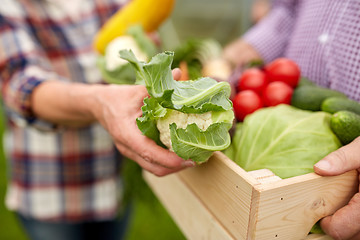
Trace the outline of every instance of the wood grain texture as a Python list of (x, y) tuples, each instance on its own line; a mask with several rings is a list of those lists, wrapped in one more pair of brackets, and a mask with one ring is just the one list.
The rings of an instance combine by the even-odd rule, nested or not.
[(251, 235), (251, 239), (265, 239), (270, 240), (272, 239), (297, 240), (306, 238), (307, 234), (315, 223), (321, 218), (332, 214), (338, 209), (347, 204), (350, 199), (358, 189), (358, 175), (357, 171), (352, 171), (339, 176), (323, 177), (312, 173), (267, 184), (263, 184), (255, 186), (257, 190), (257, 213), (250, 218), (256, 218), (251, 222), (256, 222), (255, 229), (252, 229)]
[(355, 170), (339, 176), (323, 177), (313, 173), (286, 179), (280, 179), (267, 170), (261, 170), (257, 172), (246, 172), (220, 152), (216, 152), (208, 162), (196, 167), (188, 169), (172, 175), (159, 178), (144, 172), (145, 179), (188, 239), (210, 239), (279, 240), (331, 240), (330, 236), (320, 235), (308, 235), (310, 228), (321, 218), (331, 214), (346, 204), (358, 189), (358, 174)]
[(185, 184), (176, 173), (165, 177), (157, 177), (145, 171), (143, 173), (144, 178), (177, 224), (187, 239), (191, 240), (192, 239), (196, 240), (200, 239), (213, 240), (232, 240), (234, 239), (217, 219), (208, 210), (199, 199)]
[(306, 240), (335, 240), (329, 236), (320, 234), (312, 234), (308, 235), (305, 239)]
[(245, 171), (239, 167), (232, 161), (220, 152), (216, 152), (210, 160), (204, 164), (191, 169), (188, 169), (179, 173), (180, 177), (202, 202), (205, 207), (227, 228), (231, 235), (238, 239), (245, 239), (247, 234), (249, 221), (251, 203), (252, 199), (253, 186), (259, 183)]

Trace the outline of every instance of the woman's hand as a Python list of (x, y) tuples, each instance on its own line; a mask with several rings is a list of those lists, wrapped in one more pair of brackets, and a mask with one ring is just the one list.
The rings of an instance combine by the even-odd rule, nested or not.
[[(353, 197), (347, 205), (337, 211), (331, 216), (326, 217), (321, 220), (321, 227), (325, 232), (336, 240), (356, 240), (360, 239), (360, 195), (358, 191)], [(315, 172), (321, 175), (328, 176), (337, 175), (356, 169), (360, 174), (360, 137), (359, 137), (349, 144), (344, 146), (330, 154), (316, 164), (314, 167)]]

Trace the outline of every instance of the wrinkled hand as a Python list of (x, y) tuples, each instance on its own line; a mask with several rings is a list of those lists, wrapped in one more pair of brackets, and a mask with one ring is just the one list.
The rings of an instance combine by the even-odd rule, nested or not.
[(257, 60), (262, 58), (261, 57), (257, 51), (249, 44), (243, 40), (241, 39), (237, 39), (231, 43), (226, 46), (225, 47), (223, 51), (223, 58), (234, 65), (236, 67), (241, 66), (248, 63), (253, 60)]
[[(193, 161), (185, 161), (172, 152), (159, 146), (152, 140), (143, 135), (136, 125), (136, 118), (142, 116), (141, 107), (143, 104), (143, 100), (148, 94), (145, 86), (135, 85), (107, 85), (101, 87), (97, 93), (97, 104), (93, 111), (96, 118), (108, 131), (112, 135), (115, 145), (122, 154), (137, 162), (141, 167), (158, 176), (163, 176), (180, 170), (189, 166), (194, 166)], [(180, 76), (177, 69), (173, 73), (175, 78)]]
[[(337, 211), (331, 216), (326, 217), (321, 220), (321, 227), (325, 232), (336, 240), (360, 240), (360, 193), (358, 192), (353, 197), (347, 205)], [(315, 172), (321, 175), (328, 176), (341, 174), (351, 170), (357, 170), (360, 174), (360, 137), (359, 137), (349, 144), (344, 146), (330, 154), (316, 164), (314, 167)]]

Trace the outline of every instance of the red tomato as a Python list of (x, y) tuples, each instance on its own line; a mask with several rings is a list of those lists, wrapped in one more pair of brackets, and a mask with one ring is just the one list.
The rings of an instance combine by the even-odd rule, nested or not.
[(237, 89), (238, 91), (247, 90), (252, 90), (259, 94), (261, 94), (267, 84), (267, 80), (266, 75), (263, 71), (257, 68), (249, 68), (244, 71), (240, 77)]
[(265, 70), (267, 77), (270, 82), (275, 81), (281, 81), (286, 83), (294, 89), (297, 85), (300, 79), (301, 74), (299, 66), (293, 61), (289, 59), (285, 58), (279, 58), (265, 66)]
[(263, 100), (265, 106), (275, 106), (279, 104), (289, 104), (291, 103), (291, 99), (293, 92), (293, 88), (292, 88), (287, 84), (283, 82), (277, 81), (276, 81), (268, 84), (268, 85), (265, 89), (262, 96)]
[(246, 116), (251, 113), (263, 107), (263, 104), (261, 99), (259, 95), (255, 92), (251, 90), (245, 90), (236, 94), (236, 95), (233, 100), (233, 104), (235, 115), (238, 121), (243, 121), (245, 117)]

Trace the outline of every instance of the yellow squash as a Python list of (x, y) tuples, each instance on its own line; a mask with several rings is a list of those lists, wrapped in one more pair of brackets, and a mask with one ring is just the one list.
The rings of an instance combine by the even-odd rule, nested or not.
[(140, 24), (143, 28), (145, 32), (151, 32), (156, 30), (164, 20), (166, 20), (170, 14), (174, 6), (175, 0), (131, 0), (128, 4), (113, 15), (104, 25), (97, 34), (94, 43), (95, 48), (102, 54), (103, 54), (108, 43), (115, 38), (119, 36), (124, 35), (129, 27), (133, 25)]

